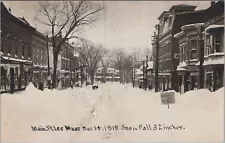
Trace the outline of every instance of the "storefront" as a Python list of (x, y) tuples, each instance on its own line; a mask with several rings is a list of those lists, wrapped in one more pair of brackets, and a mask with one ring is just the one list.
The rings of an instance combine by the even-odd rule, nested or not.
[(205, 30), (206, 35), (205, 36), (205, 46), (204, 61), (203, 65), (205, 70), (205, 88), (207, 88), (211, 90), (212, 91), (214, 91), (222, 87), (223, 87), (224, 71), (224, 25), (209, 25)]
[(20, 91), (25, 89), (28, 84), (31, 80), (31, 74), (32, 62), (28, 60), (24, 60), (20, 59), (11, 58), (3, 56), (1, 56), (1, 85), (0, 87), (1, 93), (8, 92), (14, 93), (16, 91)]

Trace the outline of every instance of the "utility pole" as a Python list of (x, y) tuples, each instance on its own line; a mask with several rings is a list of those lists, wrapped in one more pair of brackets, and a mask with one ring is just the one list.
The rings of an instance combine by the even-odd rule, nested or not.
[(146, 57), (146, 73), (145, 71), (146, 75), (145, 86), (146, 84), (145, 88), (145, 92), (147, 89), (147, 85), (148, 81), (147, 74), (148, 70), (147, 72), (148, 64), (148, 54)]
[(47, 70), (48, 77), (47, 81), (48, 83), (48, 89), (50, 89), (50, 82), (51, 78), (50, 77), (50, 65), (49, 54), (49, 50), (48, 41), (49, 39), (47, 34), (46, 39), (47, 37), (47, 45), (46, 43), (47, 49), (47, 60), (48, 64), (47, 62), (48, 68), (48, 72)]
[(142, 61), (143, 65), (143, 88), (145, 88), (145, 83), (144, 81), (145, 77), (144, 79), (145, 75), (145, 61)]
[(158, 65), (159, 67), (158, 63), (159, 64), (158, 60), (159, 56), (159, 34), (160, 28), (159, 23), (157, 26), (156, 24), (157, 34), (158, 35), (154, 35), (156, 42), (156, 59), (155, 74), (155, 92), (158, 92)]

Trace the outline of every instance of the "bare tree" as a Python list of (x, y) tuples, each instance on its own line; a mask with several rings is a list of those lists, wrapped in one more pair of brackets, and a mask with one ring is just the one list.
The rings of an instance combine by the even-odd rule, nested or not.
[(124, 66), (126, 55), (124, 51), (124, 49), (120, 48), (116, 49), (115, 48), (113, 52), (114, 58), (113, 63), (114, 61), (114, 67), (119, 70), (120, 76), (120, 83), (122, 83), (122, 79), (124, 78)]
[(82, 47), (77, 47), (75, 50), (79, 53), (81, 60), (86, 63), (82, 63), (84, 64), (87, 64), (87, 70), (91, 78), (91, 83), (93, 86), (94, 82), (94, 78), (98, 63), (100, 62), (104, 54), (104, 51), (102, 45), (96, 45), (94, 44), (90, 41), (83, 39), (82, 40)]
[(112, 52), (108, 49), (102, 49), (104, 50), (103, 53), (104, 54), (102, 60), (101, 58), (101, 63), (103, 68), (104, 74), (104, 81), (106, 78), (107, 70), (109, 67), (112, 61), (112, 56), (113, 56)]
[(61, 51), (62, 44), (67, 40), (73, 38), (79, 38), (75, 35), (86, 25), (90, 25), (98, 19), (98, 14), (102, 11), (103, 7), (94, 5), (91, 1), (83, 0), (79, 1), (60, 1), (56, 2), (56, 1), (52, 2), (48, 1), (40, 1), (39, 4), (40, 8), (35, 19), (37, 20), (44, 25), (49, 27), (50, 31), (50, 35), (53, 48), (53, 62), (54, 66), (53, 71), (53, 88), (57, 87), (56, 86), (56, 80), (58, 56), (60, 51)]

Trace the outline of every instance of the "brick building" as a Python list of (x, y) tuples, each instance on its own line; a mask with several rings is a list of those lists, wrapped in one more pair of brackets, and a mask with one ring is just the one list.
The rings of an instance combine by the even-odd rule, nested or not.
[(62, 86), (63, 88), (67, 87), (71, 85), (71, 82), (73, 82), (75, 78), (75, 74), (73, 73), (76, 71), (74, 71), (76, 64), (75, 64), (77, 60), (74, 54), (74, 47), (67, 41), (65, 42), (64, 42), (61, 48), (61, 72), (60, 70), (61, 76)]
[(180, 55), (180, 63), (178, 66), (177, 70), (179, 74), (179, 83), (180, 91), (184, 92), (189, 90), (193, 90), (195, 88), (204, 88), (202, 87), (208, 88), (213, 91), (223, 86), (224, 58), (224, 14), (224, 1), (219, 1), (217, 2), (211, 2), (211, 6), (204, 11), (204, 16), (199, 16), (199, 20), (203, 23), (195, 23), (181, 26), (181, 32), (177, 33), (174, 37), (178, 39)]
[(46, 36), (41, 33), (37, 31), (35, 31), (32, 36), (32, 53), (33, 53), (32, 57), (33, 65), (32, 72), (33, 72), (32, 76), (33, 82), (36, 87), (42, 82), (43, 84), (44, 82), (46, 87), (48, 65), (47, 47), (47, 40), (48, 40), (47, 36)]
[(33, 34), (35, 30), (36, 29), (29, 25), (29, 23), (23, 18), (18, 18), (13, 15), (4, 5), (1, 1), (1, 91), (6, 92), (4, 91), (9, 91), (14, 92), (14, 90), (20, 90), (25, 88), (28, 83), (31, 76), (32, 60), (32, 53), (31, 49), (32, 37), (32, 32)]
[(196, 23), (192, 24), (184, 25), (181, 27), (182, 31), (175, 35), (173, 36), (178, 39), (179, 49), (179, 64), (177, 67), (178, 77), (178, 81), (179, 91), (183, 93), (183, 92), (197, 88), (201, 85), (200, 81), (203, 80), (200, 76), (201, 72), (199, 68), (200, 64), (200, 53), (203, 52), (203, 43), (202, 38), (198, 35), (201, 35), (204, 23)]
[(211, 6), (205, 11), (204, 24), (205, 30), (203, 36), (205, 40), (204, 47), (204, 61), (203, 65), (204, 69), (204, 77), (205, 75), (204, 84), (204, 88), (208, 88), (212, 91), (214, 91), (219, 88), (223, 87), (224, 77), (224, 1), (218, 1), (216, 2), (211, 2)]
[[(195, 11), (196, 6), (180, 4), (181, 5), (175, 5), (170, 8), (169, 11), (165, 11), (160, 15), (158, 19), (159, 21), (159, 33), (159, 47), (157, 50), (159, 51), (158, 62), (159, 66), (158, 75), (159, 82), (158, 82), (160, 90), (166, 90), (170, 88), (174, 89), (174, 90), (178, 91), (178, 89), (177, 66), (179, 65), (179, 47), (177, 39), (174, 38), (174, 35), (181, 31), (180, 30), (181, 26), (188, 24), (195, 23), (199, 22), (198, 16), (199, 17), (203, 16), (203, 10), (201, 10)], [(152, 42), (153, 52), (153, 67), (155, 70), (156, 64), (156, 42)]]

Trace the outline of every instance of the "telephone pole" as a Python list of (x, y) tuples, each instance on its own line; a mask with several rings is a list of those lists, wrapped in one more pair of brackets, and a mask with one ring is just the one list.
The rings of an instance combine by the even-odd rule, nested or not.
[(145, 71), (146, 75), (145, 84), (145, 92), (147, 89), (147, 85), (148, 81), (147, 74), (148, 70), (147, 72), (148, 64), (148, 54), (146, 57), (146, 66)]
[(159, 55), (159, 35), (160, 27), (158, 23), (155, 27), (157, 31), (157, 34), (154, 35), (154, 40), (156, 40), (156, 48), (155, 46), (156, 52), (156, 58), (155, 63), (156, 61), (155, 66), (155, 92), (158, 92), (158, 71), (159, 61), (158, 63)]

